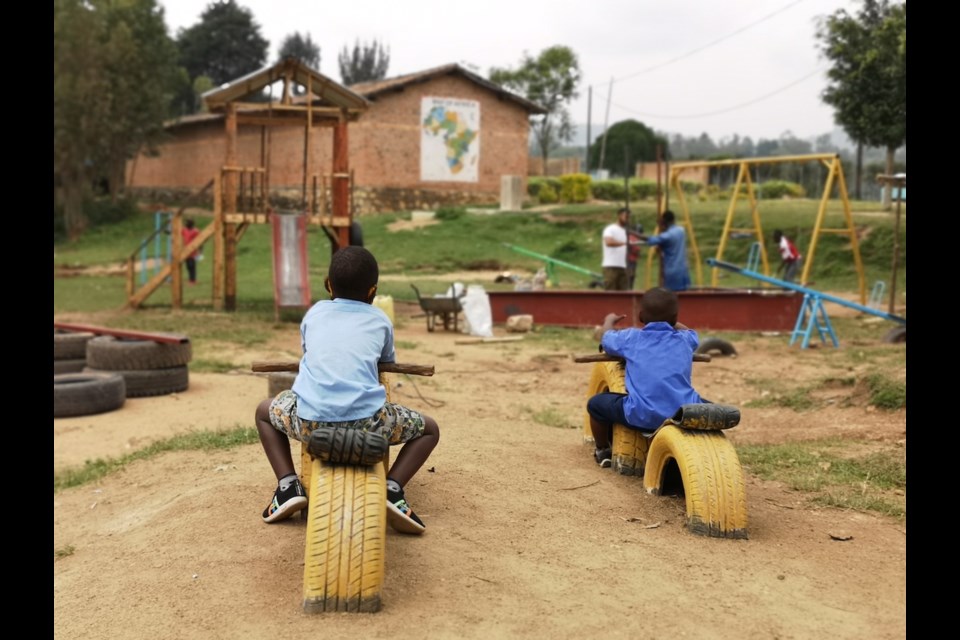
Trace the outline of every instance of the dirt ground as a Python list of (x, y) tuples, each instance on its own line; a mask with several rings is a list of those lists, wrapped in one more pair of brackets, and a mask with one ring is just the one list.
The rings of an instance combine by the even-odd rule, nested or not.
[[(220, 451), (166, 453), (134, 462), (101, 481), (54, 493), (54, 637), (63, 639), (182, 638), (544, 638), (893, 639), (906, 637), (906, 528), (903, 522), (879, 515), (811, 506), (806, 495), (746, 473), (749, 540), (696, 537), (685, 529), (683, 498), (646, 495), (641, 480), (597, 468), (583, 439), (582, 422), (589, 365), (526, 341), (457, 345), (463, 335), (441, 331), (430, 333), (409, 308), (398, 307), (398, 361), (436, 366), (434, 378), (390, 376), (393, 398), (437, 418), (442, 440), (424, 469), (409, 483), (406, 494), (428, 527), (422, 538), (388, 532), (383, 611), (375, 614), (305, 614), (301, 611), (305, 524), (299, 517), (272, 526), (259, 517), (276, 483), (258, 444)], [(239, 365), (231, 374), (192, 373), (188, 392), (127, 401), (122, 409), (102, 415), (54, 420), (54, 467), (57, 472), (99, 457), (117, 457), (177, 434), (252, 425), (253, 409), (267, 393), (267, 379), (248, 370), (256, 360), (295, 360), (299, 353), (298, 330), (290, 324), (266, 347), (216, 354)], [(870, 444), (906, 446), (906, 413), (872, 410), (863, 402), (840, 402), (851, 389), (837, 389), (837, 401), (816, 412), (742, 408), (742, 423), (726, 433), (734, 444), (787, 442), (838, 435)], [(787, 376), (796, 381), (823, 377), (820, 350), (788, 348), (788, 336), (750, 335), (737, 342), (739, 356), (694, 364), (694, 384), (706, 398), (739, 405), (760, 395), (750, 380)], [(560, 426), (542, 424), (534, 415), (561, 415)]]

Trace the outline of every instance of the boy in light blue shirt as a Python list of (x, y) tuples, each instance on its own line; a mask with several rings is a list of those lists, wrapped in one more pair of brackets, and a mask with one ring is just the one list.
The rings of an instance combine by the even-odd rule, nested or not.
[(641, 297), (639, 319), (645, 327), (614, 330), (614, 326), (626, 316), (608, 313), (601, 328), (601, 349), (606, 353), (625, 358), (625, 394), (606, 392), (596, 394), (588, 400), (587, 407), (596, 449), (594, 455), (596, 461), (602, 468), (611, 466), (611, 431), (614, 423), (653, 433), (683, 405), (707, 402), (694, 390), (691, 380), (693, 355), (699, 344), (697, 333), (677, 321), (679, 308), (678, 296), (672, 291), (660, 287), (647, 290)]
[(411, 409), (387, 401), (386, 392), (379, 379), (378, 362), (393, 363), (396, 359), (392, 324), (384, 312), (371, 304), (376, 294), (378, 278), (378, 265), (373, 255), (361, 246), (347, 246), (333, 254), (325, 284), (332, 299), (318, 302), (307, 311), (301, 323), (302, 360), (292, 388), (260, 403), (256, 412), (256, 422), (261, 442), (278, 482), (273, 498), (261, 516), (268, 524), (285, 519), (307, 506), (306, 494), (294, 469), (288, 438), (310, 443), (310, 434), (319, 427), (360, 430), (382, 435), (390, 444), (404, 444), (387, 474), (388, 521), (394, 529), (406, 533), (422, 533), (425, 526), (406, 501), (403, 488), (427, 459), (439, 440), (439, 427), (434, 419)]

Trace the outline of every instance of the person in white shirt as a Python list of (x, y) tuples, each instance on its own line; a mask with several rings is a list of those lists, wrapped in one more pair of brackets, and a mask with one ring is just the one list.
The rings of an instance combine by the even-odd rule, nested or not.
[(629, 219), (629, 210), (624, 207), (617, 210), (617, 221), (607, 226), (602, 233), (603, 250), (602, 269), (604, 284), (604, 290), (611, 291), (628, 290), (627, 258), (628, 244), (627, 226)]

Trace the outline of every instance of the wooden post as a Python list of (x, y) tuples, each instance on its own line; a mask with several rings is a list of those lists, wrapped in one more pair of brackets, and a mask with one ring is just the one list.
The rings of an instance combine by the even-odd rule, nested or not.
[(181, 264), (183, 257), (182, 214), (178, 212), (173, 215), (171, 222), (171, 238), (172, 242), (171, 263), (171, 301), (173, 309), (178, 310), (182, 308), (182, 271)]
[[(231, 311), (236, 309), (237, 275), (236, 224), (228, 223), (223, 228), (224, 244), (224, 281), (223, 286), (224, 310)], [(237, 117), (236, 106), (230, 102), (227, 107), (226, 129), (227, 133), (226, 165), (230, 167), (237, 167)], [(237, 213), (237, 172), (233, 170), (225, 172), (226, 189), (223, 207), (225, 213)]]
[(306, 91), (307, 107), (306, 111), (307, 119), (305, 130), (303, 167), (302, 194), (302, 198), (301, 209), (306, 211), (308, 204), (308, 180), (311, 164), (310, 160), (312, 137), (312, 117), (313, 113), (312, 108), (312, 75), (308, 75)]
[(214, 310), (219, 311), (223, 310), (223, 300), (225, 268), (224, 261), (225, 252), (224, 241), (224, 217), (222, 191), (222, 182), (220, 174), (214, 177), (214, 196), (213, 200), (214, 208), (214, 229), (213, 242), (214, 246), (213, 265), (212, 301)]
[[(346, 110), (342, 110), (339, 122), (334, 126), (333, 139), (332, 213), (333, 217), (349, 217), (352, 213), (349, 209), (349, 182), (347, 120)], [(337, 227), (338, 241), (341, 247), (349, 246), (349, 233), (350, 229), (349, 225)]]
[(229, 311), (235, 311), (237, 299), (237, 246), (238, 242), (237, 229), (238, 225), (234, 223), (229, 223), (225, 225), (224, 233), (225, 247), (225, 267), (226, 265), (224, 284), (224, 310)]

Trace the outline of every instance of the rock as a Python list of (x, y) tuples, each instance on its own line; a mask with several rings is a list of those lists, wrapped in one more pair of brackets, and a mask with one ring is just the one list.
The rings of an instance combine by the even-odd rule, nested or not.
[(528, 314), (521, 315), (513, 315), (508, 317), (506, 323), (506, 331), (513, 333), (523, 333), (528, 332), (532, 329), (533, 323), (533, 316)]

